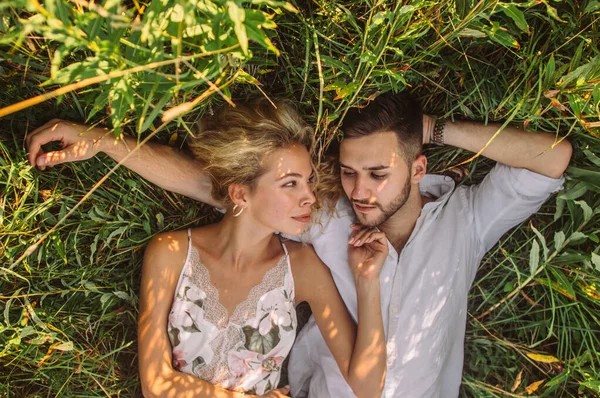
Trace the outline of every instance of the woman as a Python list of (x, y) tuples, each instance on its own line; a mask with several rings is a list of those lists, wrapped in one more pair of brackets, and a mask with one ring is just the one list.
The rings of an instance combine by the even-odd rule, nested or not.
[(197, 137), (192, 138), (190, 146), (196, 158), (203, 162), (212, 179), (214, 199), (222, 203), (227, 209), (222, 221), (199, 228), (160, 234), (148, 246), (144, 259), (140, 296), (139, 341), (141, 386), (145, 396), (236, 397), (256, 395), (283, 396), (288, 390), (276, 390), (283, 361), (291, 349), (297, 327), (295, 305), (306, 300), (311, 307), (317, 323), (345, 378), (358, 396), (380, 396), (385, 370), (385, 341), (380, 306), (379, 273), (387, 253), (387, 241), (382, 233), (373, 230), (360, 232), (363, 245), (349, 248), (350, 266), (355, 277), (359, 307), (359, 326), (355, 326), (337, 291), (330, 272), (309, 246), (282, 240), (277, 233), (299, 235), (311, 219), (311, 209), (316, 201), (312, 188), (313, 172), (309, 154), (314, 134), (289, 105), (281, 104), (276, 108), (263, 99), (234, 108), (226, 108), (217, 114), (204, 119)]

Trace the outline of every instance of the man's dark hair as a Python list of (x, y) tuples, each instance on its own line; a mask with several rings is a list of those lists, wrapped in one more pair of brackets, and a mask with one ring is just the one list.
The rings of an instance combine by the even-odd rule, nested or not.
[(394, 132), (397, 137), (400, 151), (409, 165), (421, 153), (423, 144), (422, 121), (423, 114), (419, 102), (406, 92), (396, 94), (389, 92), (379, 96), (364, 108), (351, 108), (346, 115), (342, 125), (343, 139), (357, 138), (385, 132)]

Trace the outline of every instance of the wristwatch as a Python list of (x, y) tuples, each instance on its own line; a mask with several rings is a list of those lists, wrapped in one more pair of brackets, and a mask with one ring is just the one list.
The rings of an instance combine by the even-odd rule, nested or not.
[(444, 118), (439, 118), (435, 120), (434, 128), (432, 133), (430, 137), (430, 143), (440, 146), (444, 146), (444, 132), (446, 123), (446, 119)]

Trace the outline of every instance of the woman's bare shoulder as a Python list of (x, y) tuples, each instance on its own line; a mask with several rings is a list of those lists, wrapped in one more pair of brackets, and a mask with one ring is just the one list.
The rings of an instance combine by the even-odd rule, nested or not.
[(300, 274), (309, 275), (315, 271), (319, 271), (325, 266), (316, 253), (312, 245), (309, 244), (286, 240), (284, 242), (288, 250), (290, 257), (290, 261), (294, 275), (300, 276)]
[(317, 256), (312, 245), (291, 240), (286, 239), (282, 239), (282, 241), (285, 245), (290, 255), (291, 259), (295, 258), (307, 260), (312, 256)]
[(160, 233), (153, 237), (146, 248), (144, 258), (145, 266), (149, 266), (163, 268), (176, 264), (183, 266), (188, 250), (188, 236), (187, 230), (179, 230)]

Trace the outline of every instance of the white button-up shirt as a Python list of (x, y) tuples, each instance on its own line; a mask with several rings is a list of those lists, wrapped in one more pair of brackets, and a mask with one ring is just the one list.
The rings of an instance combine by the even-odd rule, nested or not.
[[(381, 273), (381, 304), (387, 340), (387, 373), (384, 391), (384, 397), (424, 398), (457, 396), (461, 381), (468, 292), (472, 284), (481, 259), (506, 231), (526, 219), (540, 208), (550, 194), (562, 188), (563, 179), (553, 179), (525, 170), (498, 164), (479, 185), (456, 187), (452, 179), (441, 176), (426, 175), (419, 186), (423, 195), (438, 199), (424, 206), (411, 235), (399, 256), (392, 245)], [(289, 378), (293, 397), (355, 397), (343, 378), (312, 317), (300, 333), (292, 350), (289, 368)], [(347, 250), (351, 224), (356, 219), (347, 199), (340, 199), (334, 216), (325, 216), (320, 225), (314, 225), (307, 237), (321, 259), (330, 269), (338, 289), (351, 315), (357, 320), (357, 300), (354, 280), (348, 266)]]

